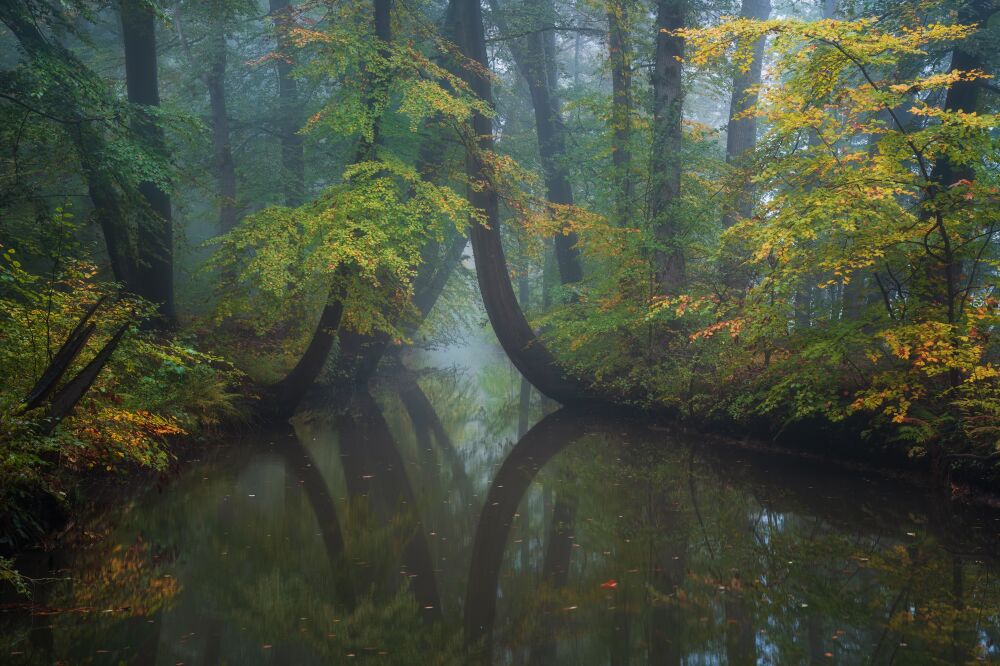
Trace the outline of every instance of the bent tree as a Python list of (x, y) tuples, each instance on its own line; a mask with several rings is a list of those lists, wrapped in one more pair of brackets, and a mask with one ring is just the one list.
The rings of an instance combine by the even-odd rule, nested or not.
[[(401, 122), (414, 126), (437, 114), (452, 122), (466, 118), (474, 101), (458, 80), (414, 48), (408, 39), (395, 39), (392, 30), (393, 4), (388, 0), (376, 0), (368, 10), (356, 9), (348, 21), (341, 20), (291, 26), (295, 43), (316, 53), (306, 79), (321, 82), (358, 82), (336, 90), (311, 117), (303, 131), (322, 133), (350, 130), (356, 142), (355, 154), (338, 182), (314, 199), (297, 207), (275, 206), (248, 217), (233, 232), (221, 238), (215, 263), (233, 276), (237, 289), (227, 296), (220, 313), (225, 316), (252, 305), (262, 315), (257, 324), (262, 332), (287, 319), (297, 299), (312, 300), (321, 313), (301, 356), (285, 377), (267, 390), (266, 410), (282, 415), (289, 414), (322, 371), (341, 333), (341, 342), (378, 341), (384, 333), (384, 343), (404, 336), (400, 328), (410, 319), (395, 313), (412, 312), (416, 286), (423, 300), (440, 291), (444, 281), (431, 274), (414, 283), (428, 238), (450, 239), (471, 212), (467, 203), (447, 186), (431, 183), (420, 168), (410, 165), (407, 153), (382, 141), (385, 122)], [(315, 303), (316, 293), (324, 294), (322, 302)]]
[[(472, 223), (470, 233), (479, 285), (484, 305), (495, 333), (502, 347), (519, 372), (542, 393), (564, 404), (580, 403), (590, 400), (580, 381), (568, 375), (536, 336), (517, 301), (510, 277), (500, 233), (499, 200), (495, 185), (493, 158), (493, 130), (491, 116), (485, 109), (475, 109), (472, 114), (471, 135), (465, 136), (467, 154), (466, 166), (471, 185), (468, 190), (468, 201), (480, 214)], [(478, 98), (492, 107), (492, 87), (489, 74), (481, 9), (478, 0), (453, 0), (460, 52), (469, 63), (461, 69), (461, 75)]]

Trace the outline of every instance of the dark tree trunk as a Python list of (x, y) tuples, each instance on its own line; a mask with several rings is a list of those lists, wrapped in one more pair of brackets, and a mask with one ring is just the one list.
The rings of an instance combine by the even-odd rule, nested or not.
[[(748, 71), (737, 73), (733, 80), (727, 135), (726, 155), (727, 163), (740, 170), (746, 166), (746, 157), (752, 153), (756, 144), (757, 121), (751, 110), (756, 106), (758, 98), (756, 89), (760, 85), (766, 38), (761, 38), (754, 43), (753, 54)], [(741, 293), (745, 288), (748, 278), (745, 271), (740, 268), (746, 253), (745, 248), (738, 247), (724, 248), (722, 267), (722, 281), (727, 288)], [(753, 210), (753, 192), (749, 182), (745, 182), (737, 195), (735, 209), (724, 216), (723, 223), (725, 228), (731, 227), (740, 219), (749, 219)], [(771, 11), (770, 0), (742, 0), (741, 16), (748, 19), (767, 20)]]
[[(487, 225), (473, 224), (470, 233), (481, 294), (491, 323), (501, 345), (519, 371), (542, 393), (562, 403), (578, 403), (588, 399), (578, 382), (566, 375), (535, 335), (516, 300), (501, 241), (498, 196), (489, 182), (488, 171), (483, 162), (483, 153), (493, 148), (492, 122), (489, 117), (476, 113), (472, 122), (473, 137), (467, 139), (467, 170), (471, 181), (482, 183), (483, 187), (469, 188), (469, 202), (485, 214)], [(450, 10), (455, 12), (460, 53), (487, 71), (488, 65), (479, 0), (453, 0)], [(488, 104), (493, 104), (490, 79), (469, 68), (460, 68), (459, 73), (467, 81), (474, 93)]]
[(139, 293), (139, 267), (132, 235), (129, 230), (129, 218), (112, 177), (100, 164), (100, 156), (106, 144), (97, 129), (84, 125), (79, 125), (75, 129), (77, 151), (80, 156), (82, 169), (87, 183), (88, 194), (94, 207), (93, 214), (98, 221), (104, 238), (113, 277), (128, 293)]
[(337, 596), (337, 600), (346, 602), (350, 607), (354, 606), (356, 599), (351, 577), (344, 572), (346, 562), (344, 537), (335, 500), (318, 466), (309, 451), (297, 437), (293, 431), (289, 431), (283, 438), (276, 437), (276, 449), (285, 459), (297, 482), (302, 488), (316, 518), (333, 579), (333, 590)]
[(458, 488), (462, 500), (466, 505), (473, 501), (474, 489), (463, 462), (435, 410), (432, 404), (415, 379), (402, 385), (399, 395), (415, 431), (425, 430), (432, 434), (442, 455), (451, 470), (452, 478)]
[[(129, 102), (136, 106), (138, 111), (134, 130), (150, 150), (163, 154), (167, 150), (162, 130), (149, 110), (159, 106), (155, 16), (151, 7), (140, 0), (123, 0), (121, 6), (121, 21), (125, 55), (126, 85)], [(160, 320), (153, 323), (159, 326), (168, 325), (175, 319), (173, 282), (173, 235), (170, 196), (155, 182), (141, 182), (138, 188), (149, 205), (151, 214), (141, 217), (137, 236), (139, 257), (138, 294), (157, 305)]]
[(729, 589), (725, 594), (724, 608), (726, 617), (726, 648), (727, 662), (732, 666), (752, 666), (757, 664), (756, 637), (753, 625), (752, 609), (742, 589), (742, 582), (738, 577), (734, 577)]
[(661, 545), (652, 562), (652, 584), (658, 594), (659, 599), (653, 603), (649, 663), (667, 666), (681, 666), (685, 652), (683, 642), (686, 635), (684, 626), (686, 615), (680, 596), (686, 579), (687, 554), (689, 537), (684, 517), (680, 510), (671, 507), (671, 500), (665, 493), (653, 491), (653, 496), (659, 515), (656, 533), (664, 535), (667, 541)]
[[(728, 163), (739, 166), (743, 157), (755, 148), (757, 125), (756, 116), (752, 115), (741, 117), (747, 111), (755, 107), (759, 96), (755, 90), (760, 85), (765, 45), (765, 39), (761, 38), (754, 43), (752, 60), (747, 71), (738, 73), (733, 80), (727, 135), (726, 158)], [(742, 0), (741, 17), (763, 21), (768, 19), (772, 8), (769, 0)], [(746, 216), (741, 208), (741, 215)]]
[(685, 280), (685, 260), (680, 241), (681, 225), (678, 208), (680, 204), (683, 96), (681, 59), (684, 54), (684, 39), (670, 32), (685, 27), (686, 0), (657, 0), (655, 61), (652, 75), (653, 97), (653, 134), (650, 164), (650, 192), (649, 211), (657, 246), (653, 253), (655, 276), (658, 289), (663, 294), (675, 293)]
[(348, 272), (342, 265), (336, 273), (327, 301), (322, 310), (317, 325), (306, 349), (293, 369), (282, 380), (267, 388), (261, 406), (261, 411), (276, 417), (290, 416), (321, 372), (337, 338), (337, 334), (343, 313), (346, 288), (344, 281), (348, 276)]
[(293, 67), (288, 53), (291, 45), (286, 33), (293, 22), (293, 4), (285, 0), (269, 0), (269, 10), (277, 29), (277, 42), (279, 54), (277, 61), (278, 92), (279, 96), (277, 126), (280, 138), (283, 172), (281, 181), (286, 206), (294, 207), (304, 203), (305, 197), (304, 154), (302, 138), (298, 133), (303, 125), (303, 110), (298, 94), (296, 81), (291, 75)]
[(236, 177), (234, 160), (231, 147), (230, 128), (225, 87), (225, 79), (227, 64), (227, 47), (224, 27), (220, 21), (210, 36), (211, 62), (205, 80), (210, 100), (213, 153), (219, 200), (219, 228), (221, 233), (226, 233), (234, 228), (238, 219), (238, 211), (236, 201)]
[(632, 95), (631, 86), (631, 47), (628, 35), (628, 0), (613, 0), (609, 5), (607, 16), (609, 33), (608, 38), (609, 60), (611, 64), (612, 98), (611, 120), (612, 126), (612, 160), (614, 171), (615, 223), (624, 227), (632, 216), (633, 184), (630, 171), (631, 167)]
[[(566, 162), (566, 138), (561, 116), (561, 104), (557, 92), (554, 31), (541, 29), (554, 12), (550, 0), (528, 0), (536, 21), (521, 45), (511, 43), (511, 52), (518, 69), (527, 82), (532, 102), (535, 120), (539, 155), (549, 202), (559, 205), (574, 205), (573, 193)], [(572, 232), (567, 234), (557, 234), (554, 239), (556, 257), (562, 285), (577, 283), (583, 278), (577, 235)], [(491, 10), (500, 22), (500, 11), (496, 0), (491, 0)], [(503, 32), (511, 33), (504, 25)]]

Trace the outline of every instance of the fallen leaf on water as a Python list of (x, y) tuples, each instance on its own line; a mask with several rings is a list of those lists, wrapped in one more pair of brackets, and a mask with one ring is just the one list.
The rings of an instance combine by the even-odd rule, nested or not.
[(600, 584), (601, 589), (612, 589), (616, 588), (618, 584), (616, 580), (611, 579)]

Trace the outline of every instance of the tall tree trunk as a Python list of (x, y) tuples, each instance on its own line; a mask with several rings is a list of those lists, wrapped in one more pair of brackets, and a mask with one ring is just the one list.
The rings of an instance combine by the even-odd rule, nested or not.
[[(817, 272), (809, 271), (798, 280), (793, 297), (793, 311), (794, 331), (804, 331), (809, 329), (819, 308), (818, 300), (822, 297), (818, 293), (817, 283), (823, 280)], [(835, 19), (838, 12), (838, 0), (823, 0), (823, 20), (830, 20)], [(810, 133), (809, 142), (810, 149), (814, 149), (821, 144), (818, 134), (814, 131)]]
[(293, 21), (293, 4), (285, 0), (269, 0), (269, 11), (277, 29), (277, 42), (279, 54), (277, 61), (278, 92), (279, 98), (277, 125), (280, 139), (283, 171), (281, 181), (286, 206), (294, 207), (303, 203), (305, 198), (304, 154), (302, 139), (298, 133), (303, 125), (303, 110), (298, 94), (296, 81), (291, 75), (293, 65), (288, 54), (290, 43), (287, 33)]
[(139, 293), (139, 268), (133, 236), (129, 230), (129, 218), (120, 194), (115, 185), (111, 174), (107, 173), (100, 163), (99, 156), (106, 144), (98, 129), (80, 124), (75, 130), (77, 152), (81, 157), (81, 164), (89, 195), (94, 209), (93, 214), (98, 221), (104, 238), (113, 277), (128, 293)]
[(683, 96), (681, 59), (684, 53), (684, 39), (670, 32), (684, 27), (688, 0), (657, 0), (655, 61), (652, 75), (653, 97), (653, 135), (650, 165), (650, 192), (649, 211), (657, 246), (653, 253), (656, 284), (660, 292), (666, 294), (676, 292), (685, 281), (685, 259), (680, 243), (681, 223), (678, 208), (680, 204)]
[[(559, 205), (573, 205), (574, 201), (572, 188), (566, 163), (566, 137), (561, 115), (561, 104), (557, 92), (554, 31), (542, 29), (555, 12), (550, 0), (527, 0), (535, 20), (522, 44), (511, 43), (511, 52), (518, 69), (527, 82), (534, 112), (539, 155), (549, 202)], [(571, 232), (566, 234), (558, 233), (555, 237), (555, 251), (562, 285), (577, 283), (583, 278), (577, 235)], [(505, 33), (511, 34), (502, 21), (500, 9), (496, 0), (490, 0), (491, 11)]]
[[(726, 159), (728, 164), (742, 171), (746, 157), (752, 153), (756, 144), (757, 121), (752, 112), (758, 101), (757, 89), (761, 83), (762, 69), (766, 39), (762, 37), (754, 43), (752, 58), (747, 72), (739, 72), (734, 76), (727, 131)], [(722, 282), (727, 288), (739, 292), (745, 290), (748, 277), (740, 267), (744, 259), (745, 248), (738, 247), (724, 248), (722, 267)], [(753, 187), (747, 181), (737, 195), (735, 211), (725, 214), (723, 221), (724, 228), (730, 228), (740, 219), (749, 219), (753, 210)], [(742, 0), (741, 17), (763, 21), (768, 19), (772, 8), (769, 0)]]
[[(210, 20), (210, 30), (207, 38), (208, 46), (208, 58), (207, 69), (202, 77), (209, 95), (210, 113), (209, 124), (211, 129), (213, 153), (213, 165), (217, 187), (219, 214), (219, 233), (226, 233), (234, 228), (238, 219), (238, 210), (236, 202), (236, 182), (235, 165), (232, 153), (230, 131), (225, 84), (227, 65), (227, 53), (226, 22), (220, 7)], [(179, 40), (187, 58), (189, 67), (198, 68), (198, 64), (185, 34), (181, 12), (179, 7), (172, 16)]]
[[(471, 204), (484, 213), (487, 225), (473, 223), (470, 232), (478, 280), (485, 307), (499, 342), (520, 372), (542, 393), (563, 403), (584, 402), (587, 397), (577, 381), (567, 376), (535, 335), (516, 300), (501, 241), (498, 196), (489, 181), (488, 170), (483, 162), (484, 154), (493, 149), (493, 131), (491, 118), (475, 112), (472, 123), (473, 136), (468, 138), (466, 165), (470, 180), (483, 186), (469, 188), (468, 196)], [(475, 94), (486, 103), (492, 105), (492, 92), (490, 80), (485, 74), (488, 68), (481, 9), (478, 0), (453, 0), (449, 10), (454, 12), (457, 36), (461, 53), (468, 59), (479, 64), (481, 71), (459, 66), (457, 72), (466, 80)]]
[(221, 233), (226, 233), (234, 228), (238, 219), (238, 211), (236, 203), (236, 177), (234, 160), (231, 147), (230, 128), (225, 87), (225, 79), (227, 64), (227, 47), (224, 26), (220, 20), (209, 36), (211, 55), (211, 61), (205, 80), (209, 95), (211, 114), (211, 127), (214, 162), (219, 201), (219, 229)]
[(633, 184), (630, 171), (631, 167), (632, 95), (631, 86), (631, 46), (628, 33), (630, 0), (610, 0), (608, 4), (608, 56), (611, 64), (612, 96), (611, 120), (612, 126), (612, 160), (614, 171), (614, 220), (620, 226), (625, 226), (632, 214)]
[[(122, 0), (121, 17), (125, 56), (127, 99), (138, 108), (138, 115), (133, 129), (149, 149), (163, 154), (166, 150), (163, 133), (150, 109), (159, 105), (155, 18), (152, 7), (140, 0)], [(152, 214), (142, 216), (138, 230), (139, 271), (138, 294), (157, 305), (159, 321), (154, 323), (161, 326), (171, 323), (175, 317), (173, 283), (173, 235), (170, 196), (156, 182), (140, 182), (139, 189), (148, 204)]]

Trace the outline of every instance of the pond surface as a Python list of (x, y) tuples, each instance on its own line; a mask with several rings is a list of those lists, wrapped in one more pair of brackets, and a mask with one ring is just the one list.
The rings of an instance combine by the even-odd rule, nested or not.
[(189, 664), (471, 663), (526, 664), (933, 664), (1000, 660), (1000, 515), (957, 509), (906, 486), (725, 446), (619, 419), (556, 410), (527, 389), (495, 349), (466, 349), (457, 368), (441, 367), (459, 356), (425, 355), (406, 359), (417, 370), (391, 377), (347, 405), (306, 409), (291, 425), (207, 445), (166, 485), (130, 494), (87, 523), (73, 545), (24, 560), (22, 566), (38, 580), (32, 605), (7, 600), (0, 613), (0, 663)]

